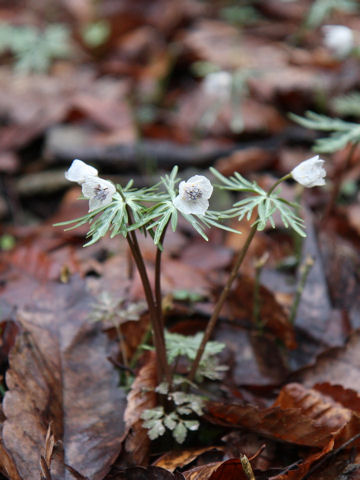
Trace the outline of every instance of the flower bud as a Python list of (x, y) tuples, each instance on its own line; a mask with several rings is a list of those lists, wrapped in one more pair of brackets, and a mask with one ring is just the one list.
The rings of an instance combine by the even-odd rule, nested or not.
[(323, 169), (324, 160), (320, 159), (318, 155), (302, 162), (296, 167), (291, 171), (292, 177), (300, 184), (308, 188), (316, 186), (320, 186), (325, 185), (325, 180), (326, 172), (324, 168)]
[(65, 173), (65, 177), (67, 180), (76, 182), (80, 184), (84, 183), (87, 177), (92, 176), (97, 176), (98, 174), (97, 169), (87, 164), (81, 160), (75, 159), (72, 163), (70, 167)]
[(324, 44), (336, 57), (340, 58), (344, 58), (350, 53), (354, 46), (354, 37), (353, 33), (351, 29), (343, 25), (327, 25), (322, 27), (324, 34)]

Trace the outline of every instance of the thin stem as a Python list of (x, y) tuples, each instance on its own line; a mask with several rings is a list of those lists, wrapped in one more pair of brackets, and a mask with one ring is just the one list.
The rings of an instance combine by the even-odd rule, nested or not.
[(158, 245), (157, 247), (155, 265), (155, 298), (158, 317), (161, 322), (162, 328), (164, 328), (164, 322), (162, 308), (161, 280), (161, 262), (162, 258), (163, 244), (166, 232), (169, 222), (168, 222), (165, 227), (161, 235), (159, 242), (160, 248)]
[[(127, 240), (140, 275), (146, 299), (148, 305), (150, 318), (153, 330), (153, 336), (157, 357), (157, 371), (159, 383), (161, 382), (164, 376), (168, 382), (171, 383), (171, 371), (167, 359), (164, 333), (161, 322), (157, 314), (157, 308), (154, 299), (144, 260), (142, 256), (135, 230), (131, 231), (127, 238)], [(134, 223), (132, 217), (129, 207), (126, 206), (130, 225)]]
[(294, 302), (293, 302), (289, 318), (290, 324), (294, 324), (299, 305), (308, 276), (314, 264), (314, 260), (311, 256), (307, 256), (304, 262), (300, 267), (300, 278), (298, 286), (296, 290)]
[(263, 326), (260, 316), (261, 310), (260, 279), (263, 268), (267, 261), (269, 257), (268, 251), (265, 254), (255, 262), (255, 283), (254, 287), (253, 306), (253, 321), (257, 328), (261, 330)]
[(209, 340), (216, 324), (219, 314), (230, 291), (232, 284), (236, 277), (239, 269), (244, 259), (253, 238), (257, 230), (257, 223), (255, 223), (251, 229), (244, 245), (239, 252), (235, 263), (232, 269), (225, 286), (216, 304), (212, 315), (205, 330), (203, 338), (189, 374), (188, 379), (191, 383), (193, 381), (207, 343)]
[[(255, 221), (243, 246), (239, 252), (232, 270), (216, 304), (213, 312), (205, 330), (203, 338), (188, 376), (189, 383), (193, 381), (198, 368), (206, 346), (213, 332), (221, 310), (230, 291), (232, 285), (236, 277), (248, 250), (257, 230), (257, 221)], [(277, 180), (267, 193), (268, 197), (280, 183), (292, 177), (291, 173), (290, 173)]]
[(267, 193), (267, 196), (270, 196), (271, 194), (279, 184), (291, 178), (293, 178), (292, 177), (291, 173), (289, 173), (287, 174), (276, 181)]

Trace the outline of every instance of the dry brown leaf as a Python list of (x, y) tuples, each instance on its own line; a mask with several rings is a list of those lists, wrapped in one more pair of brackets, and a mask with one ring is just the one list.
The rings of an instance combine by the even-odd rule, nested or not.
[(356, 331), (350, 337), (347, 343), (344, 347), (334, 348), (328, 350), (319, 356), (314, 365), (310, 366), (295, 374), (293, 378), (308, 387), (312, 387), (317, 383), (327, 382), (336, 385), (340, 385), (345, 388), (354, 390), (360, 394), (360, 332)]
[[(296, 346), (294, 330), (283, 307), (277, 302), (273, 293), (265, 287), (260, 284), (259, 293), (259, 320), (263, 328), (270, 332), (283, 341), (288, 349), (294, 349)], [(236, 286), (231, 292), (227, 301), (227, 308), (229, 312), (229, 316), (233, 319), (240, 320), (246, 320), (250, 323), (253, 317), (254, 305), (254, 298), (255, 280), (250, 277), (242, 275), (237, 282)]]
[(9, 477), (9, 479), (14, 480), (25, 480), (20, 477), (20, 476), (15, 463), (12, 457), (9, 453), (5, 448), (2, 441), (0, 441), (0, 467), (1, 471)]
[(155, 352), (149, 352), (146, 364), (140, 370), (135, 380), (132, 385), (131, 390), (127, 398), (127, 406), (124, 414), (124, 418), (128, 432), (124, 446), (134, 464), (142, 465), (148, 461), (150, 442), (147, 431), (142, 425), (141, 415), (145, 409), (150, 409), (156, 407), (157, 401), (155, 390), (157, 383)]
[(230, 459), (224, 462), (218, 462), (205, 465), (192, 469), (184, 473), (185, 479), (190, 480), (249, 480), (248, 476), (245, 473), (241, 461), (238, 459)]
[(164, 468), (172, 472), (176, 469), (187, 465), (191, 463), (203, 454), (214, 450), (218, 451), (222, 451), (224, 447), (218, 447), (210, 447), (192, 448), (180, 451), (170, 451), (166, 453), (154, 462), (154, 465)]
[(42, 452), (49, 422), (52, 421), (55, 442), (61, 441), (61, 445), (55, 448), (51, 466), (53, 480), (64, 479), (64, 464), (70, 465), (85, 476), (89, 476), (94, 480), (102, 480), (119, 451), (124, 427), (121, 410), (125, 408), (125, 396), (118, 384), (118, 376), (107, 358), (109, 344), (99, 325), (89, 322), (88, 318), (93, 300), (87, 292), (83, 281), (74, 277), (68, 285), (49, 283), (33, 290), (32, 297), (18, 312), (18, 319), (22, 330), (10, 355), (10, 366), (6, 378), (8, 389), (3, 402), (6, 419), (3, 430), (4, 445), (12, 456), (22, 477), (27, 480), (38, 480), (40, 473), (40, 456)]
[(299, 409), (284, 409), (278, 406), (261, 409), (252, 405), (226, 404), (218, 402), (211, 402), (207, 404), (208, 416), (209, 420), (215, 423), (223, 425), (243, 427), (272, 438), (300, 445), (322, 448), (328, 444), (332, 437), (334, 430), (328, 426), (318, 425), (317, 422), (303, 414), (301, 414)]

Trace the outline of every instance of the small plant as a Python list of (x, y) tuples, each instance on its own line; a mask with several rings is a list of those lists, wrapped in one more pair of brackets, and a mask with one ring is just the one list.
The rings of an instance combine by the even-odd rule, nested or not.
[(242, 131), (244, 126), (242, 111), (242, 104), (244, 100), (248, 95), (248, 88), (247, 83), (250, 78), (255, 75), (254, 69), (239, 69), (233, 72), (221, 71), (215, 66), (206, 62), (196, 62), (196, 73), (205, 77), (202, 84), (205, 101), (209, 104), (205, 108), (199, 123), (201, 127), (207, 129), (212, 127), (224, 107), (228, 107), (231, 112), (230, 128), (233, 132), (237, 133)]
[(347, 94), (337, 97), (332, 100), (331, 105), (337, 115), (344, 116), (352, 116), (360, 119), (360, 92), (354, 91)]
[(10, 53), (14, 56), (15, 62), (15, 71), (23, 74), (32, 72), (41, 73), (48, 71), (53, 60), (60, 58), (65, 58), (69, 56), (71, 52), (70, 41), (70, 33), (67, 27), (61, 24), (54, 24), (47, 27), (42, 31), (32, 26), (14, 26), (3, 23), (0, 26), (0, 54)]
[(331, 132), (329, 137), (317, 139), (314, 146), (314, 151), (320, 153), (332, 153), (342, 149), (349, 143), (356, 145), (360, 140), (360, 125), (356, 123), (330, 117), (310, 111), (307, 111), (304, 118), (294, 114), (290, 114), (290, 118), (300, 125), (313, 130), (318, 130), (327, 132)]
[[(206, 397), (197, 393), (198, 385), (205, 380), (214, 381), (221, 379), (227, 367), (220, 364), (217, 355), (224, 349), (224, 345), (210, 340), (221, 310), (256, 232), (264, 229), (268, 223), (275, 229), (273, 215), (278, 212), (286, 228), (291, 228), (300, 235), (305, 236), (303, 221), (297, 215), (298, 205), (287, 201), (280, 196), (279, 185), (291, 177), (306, 188), (324, 184), (325, 171), (323, 167), (324, 161), (317, 156), (301, 163), (288, 174), (276, 181), (267, 192), (255, 182), (250, 182), (237, 173), (228, 179), (214, 169), (210, 170), (220, 183), (215, 187), (245, 194), (244, 198), (225, 211), (209, 211), (209, 203), (214, 187), (210, 180), (202, 175), (195, 175), (185, 181), (178, 177), (178, 168), (174, 167), (169, 175), (165, 175), (158, 184), (145, 188), (135, 189), (131, 181), (124, 187), (98, 177), (97, 170), (78, 159), (74, 161), (65, 175), (68, 180), (81, 184), (84, 199), (89, 200), (89, 213), (80, 218), (59, 224), (75, 228), (86, 223), (90, 224), (87, 246), (97, 242), (109, 231), (111, 238), (120, 235), (126, 239), (143, 285), (151, 326), (156, 359), (159, 405), (154, 409), (145, 410), (142, 415), (144, 425), (149, 431), (150, 438), (155, 439), (170, 430), (177, 443), (183, 443), (188, 431), (197, 430)], [(241, 233), (226, 226), (223, 222), (227, 219), (235, 217), (252, 220), (251, 230), (242, 247), (237, 254), (233, 267), (218, 299), (204, 333), (188, 336), (166, 332), (163, 319), (161, 285), (161, 263), (165, 237), (168, 227), (176, 231), (179, 213), (207, 241), (206, 230), (213, 227)], [(156, 247), (155, 278), (151, 283), (138, 239), (139, 234), (151, 236)], [(99, 306), (100, 315), (114, 319), (114, 307), (124, 309), (121, 302), (106, 299)], [(179, 364), (188, 371), (186, 376), (178, 374)], [(122, 317), (129, 313), (124, 311)]]

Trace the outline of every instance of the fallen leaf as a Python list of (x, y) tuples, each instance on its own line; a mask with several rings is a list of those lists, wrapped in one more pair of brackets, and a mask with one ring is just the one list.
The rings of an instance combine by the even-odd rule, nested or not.
[(352, 334), (344, 347), (333, 348), (329, 349), (320, 355), (314, 364), (304, 369), (293, 375), (293, 379), (302, 383), (306, 386), (311, 387), (318, 383), (328, 383), (340, 385), (346, 389), (350, 389), (360, 393), (360, 332), (357, 331)]
[(241, 461), (238, 459), (230, 459), (224, 462), (218, 462), (197, 467), (186, 472), (184, 474), (186, 480), (249, 480), (247, 475), (245, 473)]
[[(259, 313), (259, 328), (264, 329), (274, 334), (278, 339), (282, 340), (288, 349), (294, 349), (296, 344), (293, 326), (289, 321), (288, 316), (284, 309), (277, 301), (273, 293), (265, 287), (261, 285), (259, 287), (259, 299), (258, 303)], [(255, 305), (254, 295), (255, 287), (255, 280), (250, 277), (242, 275), (238, 280), (234, 288), (229, 295), (227, 302), (227, 310), (231, 319), (236, 321), (252, 323)], [(258, 326), (253, 324), (254, 329)]]
[(144, 410), (156, 407), (157, 403), (157, 397), (155, 390), (157, 384), (156, 361), (154, 352), (149, 352), (146, 364), (140, 370), (135, 380), (132, 385), (131, 390), (127, 398), (127, 406), (124, 415), (125, 424), (128, 432), (124, 444), (125, 449), (134, 464), (144, 464), (148, 461), (150, 445), (150, 440), (148, 436), (147, 431), (142, 425), (143, 421), (141, 417)]
[(73, 278), (70, 283), (64, 285), (49, 282), (45, 285), (34, 289), (31, 300), (17, 312), (21, 331), (9, 357), (10, 366), (6, 378), (8, 388), (3, 403), (6, 419), (3, 429), (4, 445), (13, 458), (21, 476), (27, 480), (38, 480), (40, 475), (40, 455), (43, 450), (48, 424), (52, 421), (55, 442), (61, 441), (61, 445), (56, 448), (51, 467), (54, 480), (65, 478), (65, 463), (94, 480), (102, 480), (112, 463), (119, 453), (124, 425), (121, 412), (125, 407), (125, 394), (118, 384), (118, 376), (108, 360), (108, 342), (99, 325), (88, 321), (92, 299), (86, 291), (85, 283), (78, 278)]
[(176, 469), (184, 467), (191, 463), (204, 453), (210, 452), (215, 450), (219, 452), (223, 450), (223, 447), (218, 447), (209, 447), (193, 448), (180, 451), (171, 451), (166, 453), (156, 460), (155, 465), (166, 469), (172, 472)]

